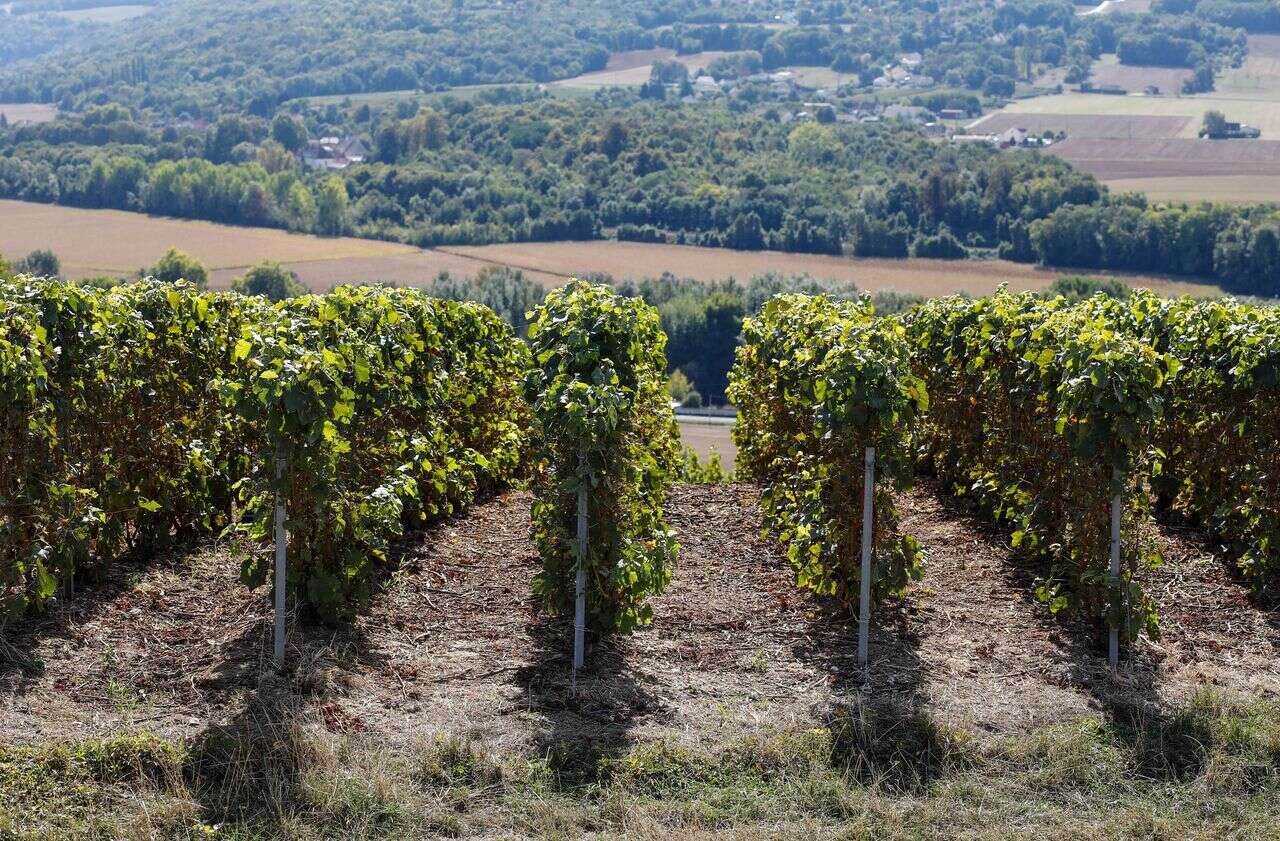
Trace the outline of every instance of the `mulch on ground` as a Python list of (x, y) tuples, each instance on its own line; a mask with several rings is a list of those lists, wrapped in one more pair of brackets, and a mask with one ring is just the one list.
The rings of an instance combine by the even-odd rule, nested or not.
[(1120, 674), (1108, 672), (1098, 629), (1056, 621), (1031, 596), (1034, 572), (1021, 565), (1002, 536), (924, 482), (898, 499), (903, 524), (929, 551), (927, 575), (902, 602), (878, 607), (873, 620), (872, 666), (865, 680), (856, 663), (856, 625), (841, 605), (796, 589), (778, 546), (762, 536), (756, 487), (740, 484), (674, 488), (666, 512), (682, 548), (671, 586), (653, 601), (654, 625), (628, 638), (593, 642), (575, 693), (569, 686), (570, 629), (564, 620), (544, 615), (531, 594), (538, 558), (529, 537), (529, 496), (511, 492), (403, 542), (399, 566), (354, 624), (338, 629), (291, 624), (288, 674), (270, 673), (271, 612), (266, 589), (249, 592), (239, 582), (234, 547), (216, 545), (159, 558), (144, 566), (122, 565), (48, 616), (9, 626), (0, 641), (0, 739), (47, 739), (144, 727), (168, 736), (195, 736), (210, 726), (234, 724), (250, 706), (271, 703), (313, 706), (329, 729), (372, 732), (391, 741), (412, 741), (437, 731), (468, 732), (511, 747), (579, 737), (609, 745), (637, 737), (706, 738), (767, 726), (820, 723), (832, 709), (862, 697), (906, 714), (922, 714), (979, 732), (1005, 732), (1138, 706), (1155, 708), (1207, 686), (1257, 696), (1280, 696), (1280, 617), (1258, 607), (1194, 533), (1169, 529), (1159, 535), (1167, 563), (1145, 579), (1161, 610), (1163, 636), (1129, 646)]

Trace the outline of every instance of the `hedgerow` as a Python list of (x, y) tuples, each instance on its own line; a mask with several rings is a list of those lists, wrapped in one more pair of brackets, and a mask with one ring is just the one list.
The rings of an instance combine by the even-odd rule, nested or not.
[(529, 335), (533, 365), (526, 379), (526, 393), (537, 424), (532, 532), (544, 567), (534, 581), (535, 590), (551, 612), (572, 613), (578, 564), (577, 495), (584, 483), (588, 489), (587, 626), (597, 632), (628, 632), (651, 621), (653, 611), (645, 599), (662, 591), (670, 578), (678, 546), (663, 519), (662, 501), (680, 466), (677, 431), (666, 386), (665, 343), (657, 310), (637, 299), (624, 298), (606, 287), (575, 280), (550, 294), (531, 316)]
[(899, 593), (922, 574), (922, 552), (913, 536), (900, 534), (893, 490), (905, 486), (911, 475), (910, 435), (917, 414), (928, 406), (924, 382), (912, 372), (903, 328), (897, 320), (875, 318), (869, 302), (835, 302), (825, 297), (794, 294), (776, 297), (743, 326), (744, 341), (730, 375), (729, 395), (740, 413), (733, 433), (738, 449), (738, 474), (763, 482), (762, 502), (768, 529), (779, 537), (795, 570), (798, 586), (836, 595), (852, 605), (859, 593), (865, 449), (875, 447), (873, 592), (877, 596)]
[[(906, 318), (917, 370), (928, 383), (932, 405), (920, 439), (923, 459), (958, 494), (968, 496), (1012, 530), (1012, 546), (1048, 562), (1037, 592), (1053, 612), (1069, 611), (1106, 619), (1130, 633), (1156, 630), (1156, 609), (1133, 577), (1137, 566), (1159, 560), (1143, 536), (1150, 521), (1149, 498), (1141, 485), (1153, 467), (1153, 442), (1165, 403), (1163, 392), (1166, 377), (1177, 369), (1177, 361), (1140, 337), (1130, 305), (1099, 297), (1072, 308), (1061, 298), (1045, 301), (1030, 294), (1013, 295), (1002, 292), (986, 299), (948, 298), (926, 302)], [(1116, 493), (1125, 496), (1123, 570), (1118, 589), (1109, 581), (1109, 502)]]
[[(0, 562), (6, 614), (40, 606), (64, 584), (127, 551), (229, 526), (258, 541), (269, 541), (278, 455), (287, 467), (280, 485), (288, 505), (289, 587), (317, 618), (334, 619), (364, 599), (390, 538), (408, 526), (466, 504), (478, 490), (513, 479), (520, 467), (524, 406), (518, 388), (527, 360), (523, 346), (491, 312), (477, 305), (435, 301), (414, 290), (344, 288), (273, 305), (259, 298), (201, 292), (190, 285), (148, 281), (103, 291), (26, 277), (0, 285), (0, 411), (6, 421), (0, 454)], [(257, 585), (267, 576), (266, 551), (252, 551), (243, 568), (246, 583)]]

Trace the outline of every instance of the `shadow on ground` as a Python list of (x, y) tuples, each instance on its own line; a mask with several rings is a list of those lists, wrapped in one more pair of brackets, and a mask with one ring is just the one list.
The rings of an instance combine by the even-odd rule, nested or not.
[(530, 623), (529, 634), (534, 643), (529, 664), (515, 672), (512, 679), (524, 690), (529, 711), (542, 718), (534, 739), (534, 749), (545, 758), (561, 789), (573, 789), (599, 780), (603, 761), (624, 755), (632, 742), (632, 730), (643, 720), (670, 714), (656, 694), (646, 689), (626, 654), (626, 640), (612, 639), (598, 640), (588, 635), (585, 665), (574, 681), (571, 675), (573, 635), (573, 622), (540, 614)]

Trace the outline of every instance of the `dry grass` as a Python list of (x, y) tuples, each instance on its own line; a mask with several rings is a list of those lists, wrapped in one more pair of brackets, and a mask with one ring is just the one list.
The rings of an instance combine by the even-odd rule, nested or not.
[(1229, 68), (1220, 72), (1217, 77), (1214, 95), (1236, 100), (1245, 99), (1255, 99), (1275, 103), (1280, 102), (1280, 35), (1249, 35), (1248, 40), (1248, 50), (1245, 60), (1239, 68)]
[[(453, 254), (563, 277), (590, 272), (605, 272), (618, 279), (655, 276), (666, 270), (680, 276), (708, 280), (734, 277), (743, 280), (760, 273), (807, 274), (823, 279), (851, 280), (867, 291), (887, 290), (933, 296), (964, 292), (975, 295), (988, 295), (1004, 284), (1015, 290), (1041, 290), (1063, 274), (1082, 274), (1082, 270), (1059, 270), (1003, 261), (952, 261), (917, 259), (863, 259), (764, 251), (752, 252), (698, 247), (609, 241), (525, 243), (438, 249)], [(1218, 294), (1217, 286), (1137, 275), (1120, 278), (1133, 285), (1152, 289), (1162, 294)]]
[[(471, 277), (487, 265), (504, 265), (523, 270), (531, 278), (552, 287), (575, 275), (601, 271), (618, 278), (656, 276), (665, 271), (708, 281), (733, 276), (743, 280), (760, 273), (808, 274), (821, 278), (852, 280), (867, 291), (891, 290), (926, 295), (955, 293), (990, 294), (1003, 283), (1014, 289), (1041, 290), (1062, 274), (1080, 273), (998, 261), (962, 261), (867, 259), (605, 241), (505, 244), (420, 250), (410, 245), (352, 238), (323, 238), (271, 229), (240, 227), (108, 210), (91, 210), (0, 199), (0, 254), (13, 258), (47, 247), (60, 256), (64, 276), (74, 279), (100, 275), (126, 276), (152, 263), (169, 247), (178, 247), (201, 259), (210, 269), (210, 286), (225, 289), (254, 262), (270, 259), (287, 265), (312, 289), (324, 290), (341, 283), (389, 281), (405, 285), (425, 285), (441, 271)], [(1163, 294), (1215, 295), (1216, 286), (1137, 275), (1122, 277), (1132, 285), (1151, 288)]]
[[(1016, 101), (1003, 110), (1007, 113), (1023, 113), (1089, 115), (1177, 116), (1189, 118), (1180, 135), (1185, 138), (1196, 138), (1204, 112), (1211, 109), (1221, 110), (1231, 119), (1260, 127), (1266, 137), (1280, 138), (1280, 58), (1280, 35), (1250, 35), (1248, 41), (1248, 52), (1241, 68), (1223, 70), (1218, 76), (1214, 91), (1190, 96), (1177, 96), (1177, 89), (1161, 85), (1167, 95), (1158, 97), (1135, 95), (1126, 97), (1071, 93)], [(1098, 62), (1095, 69), (1114, 65), (1113, 57), (1108, 57), (1106, 62)], [(1124, 68), (1137, 72), (1156, 68)]]
[(857, 74), (839, 72), (827, 67), (799, 66), (790, 66), (781, 69), (789, 70), (795, 74), (796, 80), (799, 84), (815, 88), (834, 90), (844, 83), (856, 83), (859, 78)]

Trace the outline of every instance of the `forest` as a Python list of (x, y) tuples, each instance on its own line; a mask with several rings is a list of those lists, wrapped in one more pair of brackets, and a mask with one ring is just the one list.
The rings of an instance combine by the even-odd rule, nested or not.
[[(436, 90), (495, 83), (542, 83), (604, 68), (612, 52), (663, 47), (684, 54), (713, 50), (758, 53), (761, 67), (812, 66), (858, 74), (864, 86), (902, 53), (921, 53), (920, 72), (944, 84), (994, 95), (1010, 95), (1017, 80), (1030, 81), (1036, 66), (1067, 67), (1069, 83), (1085, 79), (1090, 62), (1101, 53), (1119, 51), (1125, 63), (1196, 67), (1198, 90), (1211, 86), (1216, 67), (1238, 63), (1244, 44), (1242, 32), (1217, 16), (1170, 9), (1159, 15), (1076, 16), (1068, 0), (1018, 0), (1002, 4), (981, 0), (945, 5), (933, 0), (792, 4), (736, 1), (711, 5), (697, 0), (582, 0), (522, 3), (520, 15), (477, 0), (380, 1), (354, 5), (325, 0), (304, 5), (274, 0), (171, 0), (123, 26), (75, 24), (38, 6), (0, 27), (0, 57), (39, 59), (0, 69), (0, 101), (54, 102), (68, 112), (115, 101), (162, 116), (213, 117), (223, 113), (247, 113), (269, 118), (280, 104), (295, 98), (405, 90)], [(56, 49), (77, 25), (93, 36), (70, 49)], [(784, 19), (793, 23), (780, 29), (763, 24)]]
[(78, 119), (0, 131), (0, 197), (402, 241), (424, 246), (609, 238), (742, 249), (896, 257), (956, 258), (991, 255), (1058, 266), (1119, 269), (1212, 278), (1229, 290), (1267, 296), (1278, 293), (1271, 255), (1280, 217), (1273, 206), (1150, 206), (1141, 195), (1112, 195), (1090, 176), (1045, 153), (931, 142), (907, 122), (892, 120), (877, 124), (784, 124), (769, 107), (757, 112), (716, 105), (657, 102), (544, 99), (494, 106), (453, 99), (402, 119), (394, 112), (367, 117), (373, 160), (332, 174), (303, 169), (289, 150), (306, 141), (307, 121), (285, 113), (271, 121), (226, 115), (204, 131), (152, 130), (140, 124), (121, 105), (91, 109)]

